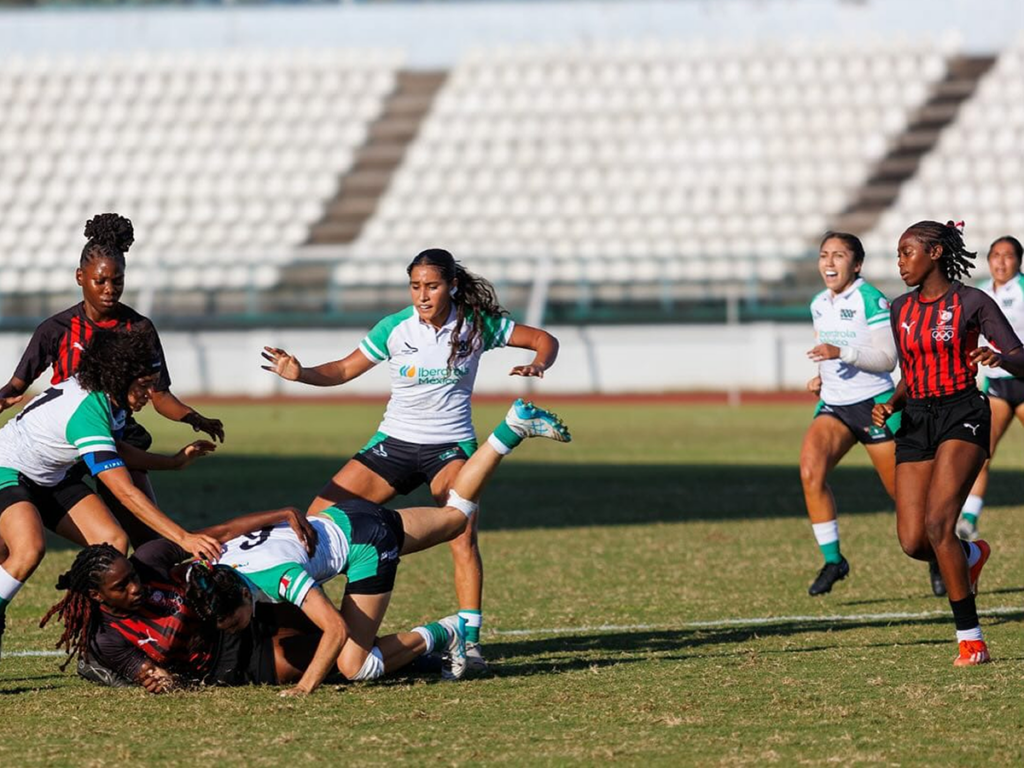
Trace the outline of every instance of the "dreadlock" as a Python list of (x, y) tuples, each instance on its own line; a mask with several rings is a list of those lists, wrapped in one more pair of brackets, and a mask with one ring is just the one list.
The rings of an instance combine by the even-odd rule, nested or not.
[[(412, 261), (407, 268), (407, 274), (411, 275), (412, 270), (419, 266), (429, 266), (437, 269), (448, 284), (457, 283), (451, 300), (456, 309), (456, 322), (452, 335), (453, 344), (447, 363), (449, 370), (453, 370), (457, 357), (470, 355), (483, 345), (484, 318), (489, 315), (507, 315), (508, 311), (500, 306), (495, 289), (490, 282), (467, 271), (447, 250), (434, 248), (422, 251)], [(468, 349), (460, 351), (457, 342), (466, 323), (472, 324), (467, 341)]]
[(55, 587), (59, 590), (66, 590), (65, 596), (49, 610), (39, 623), (41, 629), (55, 613), (64, 624), (63, 633), (54, 648), (63, 648), (68, 655), (60, 667), (63, 671), (77, 653), (83, 660), (87, 660), (89, 636), (98, 603), (89, 596), (90, 590), (99, 589), (102, 577), (122, 553), (110, 544), (104, 543), (89, 546), (80, 551), (69, 571), (59, 577)]
[(88, 241), (83, 248), (80, 259), (80, 268), (84, 268), (86, 264), (98, 258), (110, 259), (123, 268), (125, 264), (125, 255), (134, 241), (134, 232), (132, 222), (128, 219), (115, 213), (102, 213), (88, 220), (85, 226), (84, 233)]
[(202, 559), (192, 564), (187, 572), (185, 598), (187, 603), (203, 622), (214, 623), (231, 615), (246, 602), (247, 596), (243, 593), (247, 586), (239, 573), (233, 567), (222, 565), (212, 565)]
[(969, 277), (974, 264), (973, 260), (977, 253), (966, 250), (961, 232), (956, 223), (949, 221), (944, 225), (938, 222), (925, 220), (915, 223), (906, 232), (917, 238), (926, 249), (942, 246), (942, 254), (939, 259), (939, 264), (948, 280), (952, 281)]
[(127, 393), (133, 382), (154, 372), (154, 366), (158, 356), (155, 351), (152, 332), (146, 327), (121, 332), (109, 331), (95, 333), (82, 355), (75, 377), (84, 389), (91, 392), (103, 392), (115, 400), (119, 406), (127, 406)]

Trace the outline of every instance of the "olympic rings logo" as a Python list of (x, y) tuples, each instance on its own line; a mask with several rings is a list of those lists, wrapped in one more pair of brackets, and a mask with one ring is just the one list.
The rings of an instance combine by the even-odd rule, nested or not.
[(931, 335), (934, 340), (943, 341), (949, 341), (953, 339), (956, 332), (952, 329), (937, 328), (932, 331)]

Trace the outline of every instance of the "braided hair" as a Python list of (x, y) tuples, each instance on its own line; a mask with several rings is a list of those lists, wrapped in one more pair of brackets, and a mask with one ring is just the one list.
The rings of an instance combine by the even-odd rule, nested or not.
[(447, 250), (434, 248), (425, 250), (418, 254), (407, 267), (407, 272), (410, 276), (414, 267), (427, 266), (436, 268), (448, 284), (455, 283), (451, 299), (456, 311), (456, 322), (452, 335), (453, 344), (447, 363), (449, 371), (453, 369), (460, 352), (458, 342), (462, 329), (467, 324), (471, 325), (468, 340), (468, 349), (462, 350), (461, 356), (470, 355), (483, 345), (484, 318), (489, 315), (507, 315), (508, 311), (500, 306), (494, 286), (488, 281), (466, 270)]
[(132, 222), (128, 219), (115, 213), (102, 213), (87, 221), (83, 232), (88, 240), (83, 248), (80, 259), (80, 268), (84, 268), (90, 262), (99, 258), (111, 259), (123, 269), (125, 262), (125, 255), (134, 241), (134, 232)]
[(945, 224), (935, 221), (924, 220), (916, 223), (907, 229), (906, 234), (914, 235), (926, 249), (942, 246), (942, 254), (939, 259), (939, 265), (947, 279), (951, 281), (969, 277), (977, 254), (966, 249), (959, 226), (951, 220)]
[(187, 603), (203, 622), (215, 623), (229, 616), (246, 603), (249, 598), (245, 593), (247, 587), (245, 581), (234, 568), (224, 565), (212, 565), (203, 559), (192, 564), (187, 572), (185, 598)]
[(43, 628), (56, 613), (64, 625), (63, 633), (54, 648), (63, 648), (68, 655), (60, 668), (64, 670), (76, 653), (84, 660), (88, 660), (88, 647), (90, 632), (97, 613), (98, 603), (89, 594), (91, 590), (98, 590), (103, 576), (118, 558), (123, 557), (122, 553), (110, 544), (104, 543), (89, 546), (80, 551), (70, 569), (58, 578), (56, 589), (66, 591), (63, 598), (49, 609), (38, 625)]
[(143, 328), (119, 332), (111, 331), (97, 332), (88, 343), (82, 355), (75, 377), (84, 389), (91, 392), (103, 392), (115, 400), (118, 405), (127, 407), (127, 392), (135, 380), (154, 372), (154, 362), (157, 358), (151, 331)]

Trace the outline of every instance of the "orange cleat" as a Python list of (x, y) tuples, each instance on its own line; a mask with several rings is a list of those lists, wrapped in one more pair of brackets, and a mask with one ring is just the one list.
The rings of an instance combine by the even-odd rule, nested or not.
[(969, 571), (969, 577), (971, 590), (973, 594), (977, 594), (978, 583), (981, 571), (989, 558), (991, 554), (991, 547), (986, 541), (978, 539), (975, 543), (981, 551), (981, 556), (977, 562)]
[(959, 643), (959, 654), (954, 661), (954, 666), (960, 667), (965, 666), (972, 666), (990, 662), (991, 660), (985, 641), (978, 641), (966, 640)]

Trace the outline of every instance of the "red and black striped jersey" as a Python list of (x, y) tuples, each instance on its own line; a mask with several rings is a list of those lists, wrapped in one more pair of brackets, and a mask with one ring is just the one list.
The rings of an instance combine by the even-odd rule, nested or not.
[(179, 546), (161, 538), (141, 546), (130, 559), (149, 595), (142, 608), (127, 616), (118, 616), (101, 606), (98, 623), (90, 637), (90, 656), (129, 680), (135, 680), (143, 664), (148, 660), (163, 668), (195, 678), (201, 677), (211, 664), (216, 632), (211, 636), (203, 630), (200, 620), (185, 602), (183, 586), (174, 583), (170, 575), (171, 568), (189, 556)]
[(170, 388), (170, 379), (159, 337), (151, 321), (126, 305), (118, 304), (118, 316), (110, 321), (95, 323), (85, 315), (84, 301), (43, 321), (36, 329), (13, 375), (30, 385), (52, 364), (51, 384), (56, 385), (73, 375), (77, 369), (82, 351), (97, 330), (129, 330), (133, 328), (146, 328), (151, 330), (157, 355), (152, 367), (160, 373), (155, 390), (164, 392)]
[(902, 375), (905, 380), (909, 397), (915, 399), (950, 395), (975, 386), (977, 367), (969, 362), (969, 353), (978, 347), (979, 334), (983, 334), (1000, 350), (1008, 352), (1021, 346), (1021, 342), (997, 305), (983, 292), (955, 280), (943, 296), (929, 301), (921, 300), (918, 289), (902, 295), (892, 302), (890, 319), (897, 344)]

